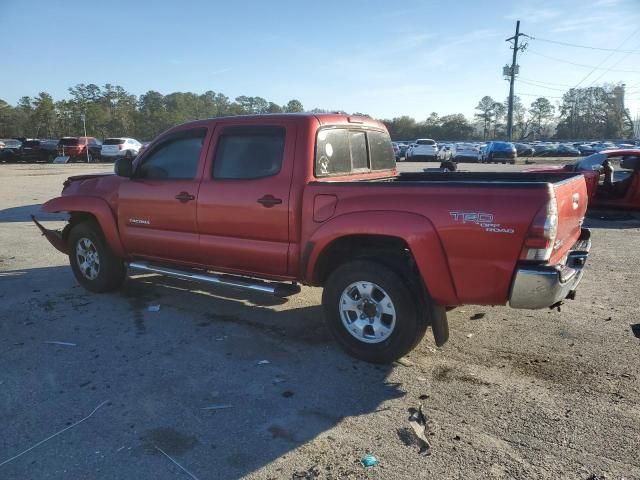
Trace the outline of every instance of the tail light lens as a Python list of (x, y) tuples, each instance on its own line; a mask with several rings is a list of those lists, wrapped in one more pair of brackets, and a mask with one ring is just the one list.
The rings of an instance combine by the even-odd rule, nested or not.
[(533, 221), (525, 239), (524, 246), (520, 257), (522, 260), (539, 261), (548, 261), (553, 251), (557, 234), (558, 222), (558, 215), (557, 204), (554, 194), (546, 205), (540, 209)]

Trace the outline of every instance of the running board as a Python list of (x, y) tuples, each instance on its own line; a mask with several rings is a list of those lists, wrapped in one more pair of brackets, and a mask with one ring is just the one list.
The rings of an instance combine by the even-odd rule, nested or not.
[(254, 279), (229, 275), (220, 275), (204, 272), (185, 270), (181, 270), (167, 267), (154, 265), (145, 262), (135, 261), (128, 264), (130, 269), (137, 270), (165, 275), (171, 277), (192, 281), (226, 286), (238, 289), (261, 292), (284, 298), (299, 293), (301, 290), (299, 285), (273, 282), (265, 282)]

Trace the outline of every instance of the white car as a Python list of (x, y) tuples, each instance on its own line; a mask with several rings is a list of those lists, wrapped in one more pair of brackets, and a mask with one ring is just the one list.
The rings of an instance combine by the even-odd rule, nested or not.
[(434, 139), (418, 139), (412, 147), (407, 152), (407, 160), (418, 161), (436, 161), (438, 156), (438, 146)]
[(113, 159), (121, 157), (133, 158), (137, 156), (142, 146), (140, 142), (132, 138), (123, 137), (121, 138), (108, 138), (104, 140), (101, 150), (101, 156), (104, 158), (111, 158)]
[(471, 162), (475, 163), (478, 162), (480, 149), (479, 150), (479, 146), (471, 143), (458, 143), (455, 147), (454, 161), (459, 162)]

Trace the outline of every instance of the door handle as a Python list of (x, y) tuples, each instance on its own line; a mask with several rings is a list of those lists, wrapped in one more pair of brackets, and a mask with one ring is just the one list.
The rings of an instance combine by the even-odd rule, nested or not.
[(190, 194), (187, 192), (180, 192), (179, 194), (175, 196), (176, 199), (183, 203), (190, 201), (195, 199), (195, 196)]
[(276, 198), (272, 195), (266, 195), (256, 201), (264, 206), (264, 207), (269, 208), (279, 204), (282, 204), (282, 200), (278, 198)]

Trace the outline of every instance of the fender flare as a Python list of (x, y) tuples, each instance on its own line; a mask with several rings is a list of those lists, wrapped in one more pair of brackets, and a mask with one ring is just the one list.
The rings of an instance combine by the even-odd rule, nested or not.
[(94, 216), (98, 222), (101, 228), (106, 241), (113, 252), (118, 256), (124, 258), (126, 254), (119, 235), (117, 224), (110, 206), (104, 199), (98, 197), (84, 196), (77, 196), (68, 196), (58, 197), (48, 201), (42, 205), (41, 210), (48, 213), (66, 212), (71, 213), (77, 212), (90, 214)]
[(439, 305), (455, 305), (459, 303), (445, 252), (436, 229), (428, 218), (414, 213), (398, 211), (367, 211), (340, 215), (329, 220), (312, 233), (306, 244), (302, 268), (305, 281), (311, 285), (318, 285), (316, 277), (317, 263), (323, 251), (335, 241), (343, 237), (353, 235), (375, 235), (401, 238), (408, 245), (431, 298)]

